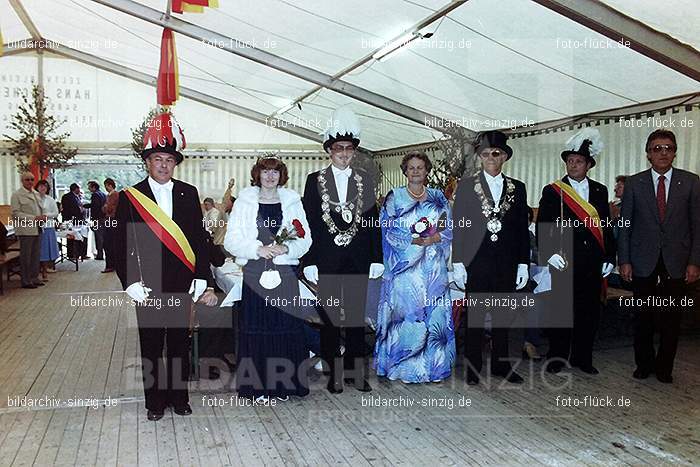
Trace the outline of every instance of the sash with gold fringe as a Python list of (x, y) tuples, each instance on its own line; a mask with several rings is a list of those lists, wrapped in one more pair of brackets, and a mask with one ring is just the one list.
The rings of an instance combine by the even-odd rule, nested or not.
[(158, 204), (134, 187), (130, 187), (125, 190), (126, 195), (141, 217), (156, 236), (190, 271), (195, 272), (196, 257), (186, 237), (179, 226), (158, 206)]
[(564, 202), (584, 224), (594, 236), (603, 251), (605, 250), (602, 227), (600, 217), (596, 209), (593, 205), (586, 201), (569, 185), (560, 180), (558, 180), (550, 185), (562, 197)]

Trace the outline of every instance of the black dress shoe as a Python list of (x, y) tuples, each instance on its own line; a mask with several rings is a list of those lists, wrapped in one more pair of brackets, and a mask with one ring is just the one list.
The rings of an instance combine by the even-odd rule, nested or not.
[(332, 394), (339, 394), (343, 392), (343, 388), (342, 384), (338, 383), (339, 384), (334, 384), (333, 381), (329, 381), (327, 385), (327, 390)]
[(650, 373), (649, 371), (645, 371), (638, 368), (633, 372), (633, 378), (638, 379), (645, 379), (649, 377)]
[(592, 365), (582, 365), (577, 367), (585, 373), (594, 375), (599, 374), (599, 371)]
[(359, 391), (364, 392), (368, 392), (372, 391), (372, 388), (367, 380), (363, 379), (361, 383), (358, 384), (357, 382), (349, 378), (344, 378), (344, 381), (346, 385), (352, 386)]
[(189, 404), (184, 404), (182, 405), (174, 406), (173, 410), (177, 415), (184, 416), (190, 415), (192, 414), (192, 410)]
[(164, 415), (164, 411), (147, 410), (147, 419), (150, 421), (157, 421), (161, 419)]
[(468, 372), (467, 375), (467, 384), (470, 385), (478, 385), (480, 381), (480, 378), (478, 374), (472, 372)]
[(667, 374), (658, 374), (657, 372), (656, 377), (659, 382), (669, 384), (673, 382), (673, 378), (670, 374), (666, 375)]
[(495, 376), (503, 377), (505, 380), (511, 383), (516, 384), (522, 384), (524, 381), (522, 377), (513, 371), (509, 371), (511, 372), (505, 374), (501, 373), (491, 373)]
[(33, 284), (30, 284), (26, 285), (22, 285), (21, 287), (25, 289), (36, 289), (37, 287), (37, 286)]
[(564, 367), (565, 366), (563, 362), (559, 361), (555, 361), (548, 363), (546, 367), (546, 371), (549, 373), (556, 374), (560, 372), (561, 372)]

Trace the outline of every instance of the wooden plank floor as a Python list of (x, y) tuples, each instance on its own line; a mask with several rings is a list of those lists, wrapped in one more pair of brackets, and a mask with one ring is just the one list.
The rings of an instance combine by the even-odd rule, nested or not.
[[(602, 374), (594, 377), (573, 370), (559, 377), (542, 373), (540, 364), (527, 364), (518, 371), (527, 379), (523, 387), (505, 386), (495, 379), (478, 387), (467, 386), (460, 375), (440, 384), (408, 385), (373, 379), (374, 392), (366, 395), (350, 389), (335, 397), (325, 392), (322, 379), (314, 382), (310, 396), (269, 407), (232, 407), (231, 378), (226, 373), (220, 382), (203, 381), (191, 384), (192, 417), (179, 417), (168, 412), (158, 424), (145, 420), (134, 309), (116, 301), (124, 295), (112, 294), (114, 305), (98, 309), (76, 303), (77, 290), (84, 296), (105, 297), (97, 292), (119, 290), (115, 275), (98, 273), (104, 263), (84, 262), (79, 273), (61, 265), (46, 287), (35, 290), (20, 290), (16, 280), (9, 283), (0, 301), (0, 428), (0, 465), (471, 465), (627, 465), (696, 464), (700, 458), (700, 338), (683, 338), (677, 355), (674, 385), (664, 385), (651, 378), (642, 382), (632, 379), (633, 357), (629, 345), (612, 346), (596, 353), (596, 363)], [(570, 397), (583, 403), (586, 398), (612, 398), (614, 407), (565, 407), (558, 402)], [(380, 401), (404, 404), (397, 407), (369, 406)], [(44, 402), (42, 407), (26, 408), (26, 399)], [(620, 397), (630, 401), (627, 406), (616, 406)], [(458, 403), (468, 398), (472, 404), (466, 408)], [(211, 406), (214, 400), (227, 405)]]

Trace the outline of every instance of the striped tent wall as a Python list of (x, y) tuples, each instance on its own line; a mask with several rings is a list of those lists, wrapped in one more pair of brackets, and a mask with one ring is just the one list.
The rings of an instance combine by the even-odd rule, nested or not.
[[(218, 203), (221, 199), (231, 178), (235, 178), (234, 196), (240, 189), (250, 186), (250, 172), (259, 154), (252, 153), (241, 155), (203, 156), (187, 157), (175, 170), (174, 177), (197, 187), (201, 198), (211, 197)], [(328, 165), (329, 161), (327, 154), (322, 152), (299, 154), (286, 154), (282, 153), (278, 156), (284, 161), (288, 168), (289, 180), (286, 186), (298, 192), (303, 193), (306, 178), (308, 174)], [(9, 204), (12, 193), (20, 188), (19, 176), (16, 169), (14, 157), (6, 154), (0, 154), (0, 204)], [(131, 161), (131, 156), (113, 156), (113, 160), (128, 157)], [(81, 161), (79, 156), (75, 162), (79, 165)]]
[[(676, 136), (678, 149), (674, 166), (700, 174), (700, 106), (688, 106), (635, 116), (622, 121), (601, 121), (592, 125), (600, 131), (605, 147), (598, 159), (596, 167), (589, 172), (590, 177), (606, 185), (611, 193), (616, 175), (631, 175), (649, 168), (644, 149), (647, 136), (656, 128), (665, 127), (673, 131)], [(531, 134), (514, 135), (509, 141), (514, 151), (514, 157), (504, 165), (504, 173), (526, 183), (529, 203), (532, 207), (538, 205), (542, 187), (564, 175), (565, 168), (560, 156), (565, 142), (583, 126), (574, 126), (561, 129)], [(428, 145), (422, 145), (380, 152), (376, 157), (383, 170), (382, 194), (392, 188), (406, 183), (399, 166), (402, 157), (412, 149), (424, 150), (434, 162), (441, 157), (441, 153)]]
[[(700, 107), (667, 110), (648, 115), (644, 114), (634, 120), (612, 121), (591, 126), (599, 130), (605, 147), (598, 157), (596, 166), (589, 172), (589, 176), (607, 186), (612, 200), (612, 190), (616, 175), (631, 175), (650, 168), (644, 149), (647, 136), (658, 127), (665, 127), (673, 131), (676, 137), (678, 148), (674, 166), (700, 174)], [(561, 130), (512, 138), (508, 141), (514, 151), (514, 157), (505, 165), (504, 172), (526, 184), (529, 204), (534, 207), (538, 205), (542, 187), (565, 175), (565, 168), (560, 156), (565, 142), (583, 126), (575, 126)], [(624, 126), (627, 121), (632, 126)]]
[(16, 161), (14, 157), (3, 152), (0, 152), (0, 204), (10, 204), (11, 194), (18, 189), (21, 185), (16, 165)]
[[(250, 173), (259, 155), (248, 155), (222, 156), (208, 156), (187, 158), (176, 168), (175, 177), (197, 187), (201, 198), (211, 197), (218, 203), (221, 199), (231, 178), (235, 178), (234, 197), (243, 188), (250, 186)], [(278, 155), (284, 162), (288, 170), (289, 178), (286, 187), (295, 190), (302, 195), (307, 175), (328, 165), (329, 161), (327, 154), (318, 152), (301, 155)]]

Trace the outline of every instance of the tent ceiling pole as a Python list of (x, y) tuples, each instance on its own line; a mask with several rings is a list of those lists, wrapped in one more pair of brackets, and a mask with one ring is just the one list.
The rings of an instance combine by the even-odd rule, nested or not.
[[(306, 139), (321, 143), (322, 139), (320, 135), (313, 131), (293, 125), (287, 122), (271, 119), (264, 114), (214, 97), (186, 87), (180, 86), (180, 95), (211, 107), (287, 132)], [(149, 75), (109, 61), (102, 58), (55, 43), (49, 42), (45, 51), (57, 54), (126, 78), (134, 80), (150, 86), (156, 86), (156, 78)]]
[(31, 19), (31, 18), (19, 0), (9, 0), (10, 4), (23, 24), (34, 40), (40, 40), (42, 37), (37, 28)]
[(660, 32), (596, 0), (532, 0), (535, 2), (615, 41), (629, 41), (630, 48), (658, 62), (695, 80), (700, 82), (700, 52), (668, 35)]
[[(411, 32), (417, 32), (445, 16), (455, 9), (469, 0), (454, 0), (432, 14), (401, 33), (398, 36), (387, 42), (389, 44), (399, 40), (402, 37)], [(383, 48), (380, 47), (371, 51), (366, 55), (333, 75), (333, 79), (338, 79), (355, 70), (365, 64), (373, 60), (373, 55)], [(300, 102), (322, 89), (322, 86), (316, 86), (294, 100), (295, 103)]]
[(28, 52), (32, 52), (36, 50), (35, 46), (29, 47), (27, 45), (27, 41), (23, 40), (19, 41), (15, 41), (8, 43), (3, 44), (3, 57), (8, 56), (15, 55)]
[[(439, 123), (442, 119), (412, 107), (344, 81), (335, 79), (330, 75), (254, 47), (236, 47), (241, 41), (190, 23), (174, 17), (167, 17), (161, 12), (143, 5), (132, 0), (91, 0), (129, 15), (160, 26), (169, 28), (174, 31), (223, 50), (304, 80), (332, 90), (370, 105), (444, 133), (448, 133), (449, 129), (443, 128)], [(474, 135), (473, 131), (460, 127), (462, 131)]]

